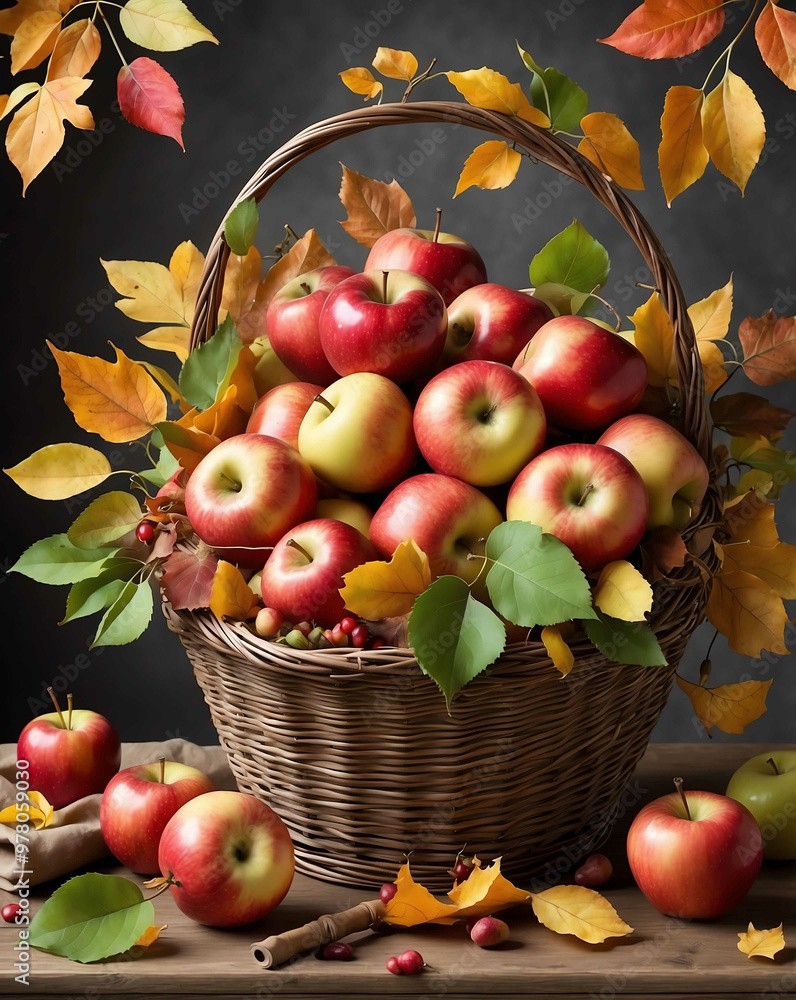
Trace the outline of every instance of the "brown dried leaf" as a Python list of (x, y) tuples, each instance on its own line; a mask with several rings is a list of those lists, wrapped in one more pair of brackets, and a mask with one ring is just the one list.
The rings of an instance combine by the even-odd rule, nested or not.
[(760, 318), (749, 316), (740, 324), (739, 337), (744, 354), (744, 370), (747, 376), (758, 385), (769, 386), (785, 380), (796, 378), (796, 317), (776, 317), (772, 309)]
[(747, 681), (710, 688), (700, 686), (687, 681), (677, 675), (676, 680), (679, 687), (691, 700), (694, 710), (709, 736), (713, 726), (728, 734), (740, 735), (749, 724), (766, 712), (766, 695), (773, 680), (761, 681)]
[(413, 228), (416, 224), (415, 212), (410, 198), (394, 178), (389, 184), (360, 174), (341, 164), (343, 173), (339, 196), (340, 200), (347, 211), (347, 219), (340, 223), (346, 232), (362, 245), (370, 247), (385, 233), (400, 228)]

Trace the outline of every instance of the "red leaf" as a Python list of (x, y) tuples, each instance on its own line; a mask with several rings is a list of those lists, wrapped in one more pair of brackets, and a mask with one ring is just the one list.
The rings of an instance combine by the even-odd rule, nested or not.
[(724, 25), (724, 12), (721, 5), (713, 0), (647, 0), (634, 10), (611, 36), (600, 41), (631, 55), (649, 59), (672, 58), (685, 56), (702, 48), (715, 38)]
[(161, 580), (164, 593), (174, 609), (192, 609), (209, 607), (213, 582), (219, 559), (208, 549), (200, 549), (195, 552), (179, 551), (172, 554), (165, 563), (166, 568)]
[(123, 66), (119, 73), (117, 83), (118, 97), (122, 113), (129, 122), (145, 130), (173, 138), (184, 149), (182, 131), (185, 115), (184, 105), (176, 82), (158, 63), (148, 57), (139, 57), (127, 66)]

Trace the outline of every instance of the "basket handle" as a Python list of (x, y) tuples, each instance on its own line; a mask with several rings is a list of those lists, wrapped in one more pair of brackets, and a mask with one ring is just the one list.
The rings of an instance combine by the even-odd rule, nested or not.
[[(682, 419), (688, 435), (706, 462), (711, 458), (711, 434), (705, 405), (702, 368), (684, 295), (669, 258), (648, 223), (626, 194), (578, 151), (550, 131), (516, 117), (482, 109), (460, 102), (433, 101), (400, 104), (392, 103), (356, 109), (312, 125), (297, 134), (266, 159), (240, 193), (230, 209), (252, 195), (258, 202), (289, 168), (312, 153), (338, 140), (379, 126), (415, 123), (443, 123), (465, 125), (500, 136), (528, 154), (583, 184), (619, 222), (637, 246), (652, 275), (674, 330), (674, 352), (681, 385)], [(201, 281), (191, 333), (191, 348), (207, 340), (215, 332), (229, 250), (223, 236), (223, 221), (210, 244)]]

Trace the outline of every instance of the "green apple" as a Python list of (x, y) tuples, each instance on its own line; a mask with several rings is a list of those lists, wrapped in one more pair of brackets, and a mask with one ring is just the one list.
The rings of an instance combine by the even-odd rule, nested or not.
[(726, 794), (746, 806), (754, 816), (760, 826), (764, 841), (764, 858), (772, 860), (796, 860), (796, 750), (779, 750), (760, 754), (750, 759), (735, 772), (728, 785)]

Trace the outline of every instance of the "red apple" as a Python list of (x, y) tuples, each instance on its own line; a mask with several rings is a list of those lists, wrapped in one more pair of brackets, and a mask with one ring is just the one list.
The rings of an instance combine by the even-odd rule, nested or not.
[(569, 547), (586, 572), (596, 571), (611, 561), (623, 558), (630, 554), (641, 540), (647, 522), (649, 503), (643, 481), (630, 462), (612, 449), (592, 444), (564, 444), (537, 455), (519, 474), (510, 490), (507, 505), (507, 519), (531, 522), (557, 537)]
[(262, 434), (278, 438), (298, 450), (298, 431), (304, 416), (317, 395), (323, 391), (322, 386), (304, 382), (291, 382), (274, 388), (257, 401), (246, 428), (246, 433)]
[(414, 433), (421, 453), (435, 471), (478, 486), (498, 485), (512, 479), (542, 447), (545, 441), (546, 423), (544, 411), (536, 391), (523, 376), (504, 365), (491, 361), (464, 361), (447, 369), (434, 377), (421, 393), (414, 411)]
[(225, 558), (245, 566), (260, 568), (269, 550), (289, 528), (313, 515), (317, 498), (317, 485), (311, 469), (294, 448), (275, 438), (258, 434), (242, 434), (224, 440), (203, 458), (189, 479), (185, 497), (187, 515), (198, 537)]
[(477, 251), (468, 243), (455, 235), (425, 230), (403, 228), (387, 232), (377, 240), (371, 249), (364, 270), (406, 270), (422, 276), (439, 291), (447, 306), (470, 286), (486, 283), (487, 278), (485, 265)]
[(60, 710), (37, 717), (26, 725), (20, 734), (17, 745), (17, 760), (27, 762), (29, 788), (41, 793), (56, 810), (86, 796), (102, 792), (112, 777), (119, 770), (121, 755), (119, 738), (114, 728), (106, 718), (92, 711), (72, 709), (70, 696), (70, 707), (64, 714)]
[(651, 529), (663, 525), (670, 525), (680, 530), (686, 526), (698, 510), (709, 484), (708, 468), (695, 448), (681, 433), (663, 420), (644, 414), (631, 414), (611, 425), (596, 442), (613, 449), (626, 457), (642, 477), (649, 497), (650, 510), (647, 528)]
[(355, 528), (338, 520), (321, 518), (306, 522), (291, 529), (275, 546), (263, 569), (261, 586), (264, 605), (278, 611), (289, 621), (314, 621), (324, 627), (331, 628), (344, 617), (345, 605), (339, 591), (344, 585), (342, 577), (358, 565), (379, 558), (371, 542)]
[(335, 287), (326, 300), (319, 319), (321, 344), (333, 368), (342, 376), (363, 372), (379, 374), (399, 383), (409, 381), (431, 366), (441, 355), (447, 329), (445, 305), (436, 289), (423, 278), (405, 271), (395, 269), (388, 271), (370, 271), (350, 277)]
[(704, 791), (690, 791), (685, 794), (688, 809), (677, 792), (662, 797), (646, 805), (635, 818), (628, 833), (627, 852), (632, 873), (642, 892), (660, 912), (674, 917), (712, 919), (727, 913), (745, 897), (760, 870), (763, 853), (763, 841), (757, 822), (745, 806), (722, 795)]
[(495, 504), (473, 486), (454, 478), (436, 474), (421, 474), (399, 484), (387, 497), (373, 517), (370, 534), (372, 541), (383, 558), (389, 558), (401, 542), (411, 538), (428, 555), (434, 577), (452, 573), (471, 583), (482, 567), (482, 559), (468, 559), (469, 554), (484, 555), (485, 541), (492, 529), (503, 520)]
[(511, 365), (541, 326), (553, 318), (553, 313), (545, 303), (529, 294), (494, 283), (487, 283), (471, 287), (458, 296), (448, 307), (448, 332), (442, 362), (448, 364), (472, 360), (486, 360)]
[(159, 850), (159, 868), (164, 877), (173, 876), (178, 884), (171, 885), (170, 890), (180, 911), (202, 924), (217, 927), (240, 926), (263, 918), (281, 902), (290, 887), (294, 872), (294, 851), (287, 828), (271, 808), (253, 796), (234, 791), (212, 791), (194, 798), (181, 807), (168, 822), (162, 834)]
[(515, 361), (513, 367), (521, 372), (536, 388), (546, 412), (548, 421), (556, 426), (579, 430), (603, 429), (621, 417), (632, 412), (641, 399), (647, 384), (647, 367), (644, 358), (637, 348), (621, 337), (583, 317), (565, 315), (554, 318), (542, 326)]
[(177, 762), (159, 761), (153, 763), (134, 766), (121, 771), (112, 778), (104, 791), (100, 811), (101, 832), (107, 846), (119, 861), (135, 872), (143, 874), (158, 874), (158, 847), (161, 835), (167, 823), (183, 804), (198, 795), (215, 790), (210, 780), (199, 770)]
[(301, 379), (326, 386), (337, 378), (337, 374), (329, 363), (321, 345), (318, 324), (322, 308), (330, 292), (338, 283), (355, 274), (352, 269), (341, 265), (331, 265), (306, 272), (291, 280), (278, 291), (268, 306), (266, 317), (266, 327), (271, 346), (283, 364)]

